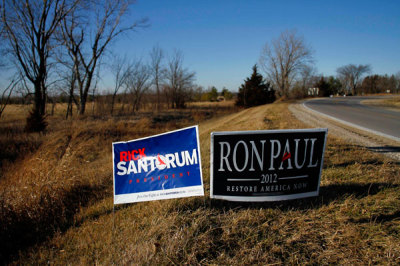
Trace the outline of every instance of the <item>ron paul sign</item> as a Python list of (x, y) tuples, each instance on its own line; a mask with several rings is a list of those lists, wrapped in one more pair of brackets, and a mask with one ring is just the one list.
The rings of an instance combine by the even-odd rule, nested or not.
[(323, 158), (327, 134), (327, 129), (300, 129), (296, 130), (277, 130), (255, 131), (225, 132), (211, 132), (211, 198), (239, 201), (271, 201), (286, 200), (306, 197), (317, 196), (319, 192), (320, 177), (323, 163)]

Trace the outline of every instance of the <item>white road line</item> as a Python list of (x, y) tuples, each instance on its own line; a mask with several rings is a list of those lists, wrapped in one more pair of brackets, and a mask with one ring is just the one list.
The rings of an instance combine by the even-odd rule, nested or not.
[(319, 114), (333, 120), (343, 124), (360, 130), (369, 132), (376, 135), (390, 139), (395, 141), (400, 142), (400, 138), (395, 137), (387, 134), (370, 129), (360, 126), (354, 124), (340, 119), (334, 117), (320, 112), (313, 109), (305, 105), (307, 101), (302, 104), (307, 110), (308, 110)]

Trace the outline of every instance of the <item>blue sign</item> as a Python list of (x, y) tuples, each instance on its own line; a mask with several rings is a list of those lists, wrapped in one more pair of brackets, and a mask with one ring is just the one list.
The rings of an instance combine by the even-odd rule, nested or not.
[(113, 164), (114, 186), (114, 204), (146, 201), (194, 196), (204, 196), (201, 168), (201, 163), (200, 150), (197, 126), (191, 127), (158, 135), (126, 142), (119, 142), (113, 143)]

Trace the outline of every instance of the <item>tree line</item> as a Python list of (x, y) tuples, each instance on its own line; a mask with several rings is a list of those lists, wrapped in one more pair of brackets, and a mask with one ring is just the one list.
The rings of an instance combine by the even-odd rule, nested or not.
[[(109, 47), (122, 36), (148, 26), (148, 19), (139, 19), (132, 22), (129, 16), (134, 0), (97, 0), (93, 1), (73, 0), (23, 1), (2, 0), (0, 8), (0, 35), (1, 51), (6, 60), (1, 63), (3, 67), (14, 70), (14, 77), (2, 95), (0, 108), (1, 114), (8, 103), (13, 100), (11, 95), (21, 95), (20, 102), (33, 102), (33, 108), (28, 117), (26, 129), (30, 131), (43, 131), (46, 127), (46, 105), (57, 101), (62, 100), (67, 102), (66, 119), (76, 113), (82, 116), (87, 112), (87, 103), (97, 97), (107, 101), (111, 115), (115, 115), (117, 109), (132, 113), (137, 112), (143, 104), (144, 97), (151, 98), (158, 112), (163, 108), (183, 108), (190, 99), (216, 101), (221, 95), (227, 99), (233, 98), (232, 93), (224, 88), (220, 95), (215, 96), (216, 87), (208, 90), (194, 84), (195, 72), (183, 66), (183, 53), (177, 50), (168, 55), (157, 45), (150, 51), (149, 60), (133, 60), (113, 54)], [(103, 96), (99, 95), (98, 84), (104, 71), (108, 71), (113, 77), (113, 87)]]
[[(127, 19), (127, 15), (134, 1), (130, 0), (104, 0), (94, 1), (72, 0), (22, 1), (2, 0), (0, 8), (0, 35), (1, 51), (5, 59), (5, 65), (13, 69), (25, 88), (34, 99), (33, 109), (27, 119), (26, 130), (31, 131), (43, 131), (46, 126), (45, 118), (47, 101), (49, 89), (57, 89), (57, 87), (69, 87), (70, 101), (75, 101), (79, 109), (79, 114), (83, 115), (86, 110), (86, 105), (90, 89), (95, 88), (99, 78), (99, 67), (110, 45), (122, 35), (147, 26), (147, 19), (140, 19), (132, 22)], [(78, 97), (72, 97), (77, 93)]]
[[(137, 112), (143, 103), (143, 97), (153, 92), (152, 99), (157, 112), (164, 108), (183, 108), (190, 99), (216, 101), (220, 96), (213, 87), (205, 90), (194, 83), (196, 73), (183, 66), (183, 53), (176, 50), (168, 55), (156, 45), (149, 54), (149, 60), (133, 60), (110, 53), (110, 46), (121, 37), (148, 26), (148, 19), (139, 19), (132, 21), (129, 16), (134, 0), (96, 0), (92, 1), (74, 0), (20, 1), (2, 0), (0, 7), (0, 50), (3, 56), (1, 67), (14, 70), (14, 74), (9, 85), (2, 91), (0, 107), (0, 117), (13, 92), (19, 91), (26, 99), (33, 99), (33, 107), (27, 119), (26, 130), (31, 131), (43, 131), (46, 127), (46, 105), (50, 102), (55, 102), (54, 97), (61, 92), (67, 99), (68, 104), (66, 118), (73, 116), (74, 110), (80, 115), (85, 115), (88, 101), (99, 94), (98, 87), (103, 72), (99, 68), (106, 68), (114, 78), (114, 86), (109, 92), (110, 112), (112, 116), (115, 112), (117, 99), (123, 110), (129, 106), (131, 114)], [(338, 68), (336, 77), (325, 77), (317, 74), (312, 49), (296, 31), (285, 31), (277, 38), (266, 44), (261, 53), (258, 64), (254, 67), (252, 76), (244, 81), (238, 92), (238, 105), (247, 107), (253, 104), (261, 104), (271, 102), (276, 98), (302, 98), (316, 93), (309, 88), (318, 88), (318, 95), (352, 94), (373, 93), (389, 91), (398, 93), (400, 76), (365, 76), (371, 72), (371, 66), (350, 64)], [(229, 99), (234, 95), (225, 88), (221, 93), (224, 98)], [(257, 66), (265, 72), (265, 78), (259, 73)]]
[[(271, 102), (276, 98), (303, 98), (311, 96), (357, 95), (372, 93), (400, 93), (400, 71), (395, 75), (369, 75), (372, 71), (371, 66), (367, 64), (350, 64), (339, 67), (336, 70), (337, 75), (327, 77), (317, 73), (313, 56), (313, 50), (295, 30), (288, 30), (281, 33), (279, 37), (269, 42), (267, 42), (261, 52), (258, 63), (265, 74), (265, 78), (258, 72), (257, 65), (253, 67), (253, 73), (251, 77), (246, 79), (239, 89), (237, 104), (238, 105), (247, 107)], [(275, 91), (275, 96), (271, 95), (270, 91)]]

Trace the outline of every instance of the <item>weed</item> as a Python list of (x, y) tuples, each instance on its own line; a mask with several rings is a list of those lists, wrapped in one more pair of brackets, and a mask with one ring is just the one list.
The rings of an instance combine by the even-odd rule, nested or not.
[[(142, 264), (148, 265), (185, 264), (229, 264), (236, 265), (259, 264), (400, 264), (400, 219), (400, 170), (397, 163), (370, 152), (366, 147), (356, 146), (329, 135), (321, 181), (320, 196), (312, 198), (270, 203), (242, 203), (213, 200), (206, 196), (113, 206), (112, 185), (111, 142), (151, 135), (193, 123), (188, 116), (179, 121), (155, 121), (146, 114), (136, 119), (125, 117), (98, 120), (88, 119), (69, 121), (68, 128), (62, 127), (53, 120), (49, 120), (49, 133), (39, 138), (41, 145), (3, 167), (5, 173), (0, 182), (1, 251), (4, 259), (15, 264)], [(280, 103), (252, 108), (230, 114), (219, 114), (199, 124), (205, 194), (209, 196), (209, 137), (211, 131), (301, 128), (305, 126), (293, 118), (287, 108), (287, 103)], [(201, 109), (192, 109), (192, 113), (202, 113)], [(12, 255), (4, 253), (3, 248)]]

